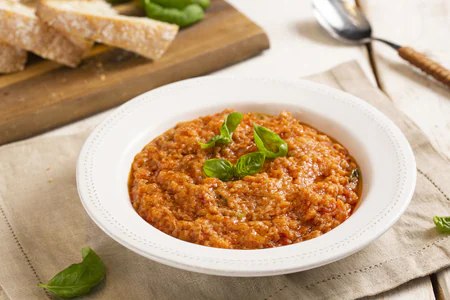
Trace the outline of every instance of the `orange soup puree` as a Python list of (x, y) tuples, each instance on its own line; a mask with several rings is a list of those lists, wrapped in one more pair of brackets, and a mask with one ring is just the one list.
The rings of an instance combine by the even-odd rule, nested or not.
[[(149, 223), (161, 231), (176, 238), (189, 242), (212, 247), (239, 249), (256, 249), (276, 247), (297, 243), (317, 237), (333, 229), (349, 218), (360, 200), (361, 176), (354, 176), (358, 166), (346, 148), (328, 136), (296, 120), (289, 112), (284, 111), (278, 116), (250, 113), (245, 114), (232, 137), (232, 142), (228, 144), (217, 144), (214, 148), (202, 149), (198, 142), (206, 143), (211, 137), (219, 134), (219, 130), (226, 117), (233, 110), (226, 110), (220, 113), (181, 123), (152, 140), (135, 158), (130, 172), (129, 192), (132, 205), (138, 214)], [(257, 174), (225, 182), (217, 178), (207, 178), (202, 170), (205, 160), (215, 158), (225, 159), (234, 164), (241, 156), (258, 150), (253, 137), (253, 123), (266, 127), (276, 133), (288, 144), (288, 156), (265, 160), (263, 167)]]

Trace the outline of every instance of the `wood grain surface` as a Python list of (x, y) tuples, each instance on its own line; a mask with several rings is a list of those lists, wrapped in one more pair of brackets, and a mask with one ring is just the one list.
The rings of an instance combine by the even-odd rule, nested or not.
[[(409, 116), (424, 132), (443, 157), (450, 161), (450, 89), (436, 82), (407, 64), (387, 46), (375, 42), (372, 46), (375, 71), (380, 86), (398, 108)], [(448, 36), (450, 25), (450, 0), (432, 0), (428, 1), (420, 0), (380, 0), (376, 1), (364, 0), (358, 0), (363, 10), (372, 24), (374, 36), (380, 37), (405, 46), (410, 46), (417, 50), (422, 52), (448, 69), (450, 68), (450, 40)], [(435, 290), (437, 300), (450, 300), (450, 269), (446, 269), (437, 273)], [(407, 292), (409, 299), (416, 299), (416, 294)]]
[[(442, 85), (401, 59), (392, 48), (377, 42), (372, 43), (375, 71), (382, 90), (388, 95), (395, 105), (412, 119), (424, 132), (438, 151), (450, 161), (450, 89)], [(418, 0), (380, 0), (376, 1), (364, 0), (358, 0), (372, 25), (374, 36), (385, 39), (404, 46), (410, 46), (426, 55), (448, 69), (450, 68), (450, 41), (448, 37), (450, 25), (450, 2), (446, 0), (432, 0), (428, 1)]]
[(86, 60), (76, 69), (67, 68), (50, 61), (43, 60), (37, 57), (33, 58), (24, 71), (10, 75), (0, 76), (0, 144), (22, 139), (107, 109), (122, 103), (144, 92), (168, 83), (209, 73), (258, 54), (269, 47), (268, 37), (262, 29), (226, 2), (221, 0), (214, 0), (207, 12), (205, 20), (181, 31), (165, 55), (159, 60), (154, 62), (127, 51), (102, 45), (96, 46)]
[(441, 300), (449, 300), (450, 298), (450, 269), (448, 268), (436, 274), (436, 299)]

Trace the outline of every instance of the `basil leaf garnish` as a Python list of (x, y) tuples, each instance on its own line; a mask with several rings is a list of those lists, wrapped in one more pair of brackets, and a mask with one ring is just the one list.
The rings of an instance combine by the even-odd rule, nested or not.
[(220, 135), (215, 136), (208, 141), (207, 143), (203, 143), (199, 142), (200, 146), (203, 148), (210, 148), (215, 147), (216, 143), (227, 144), (232, 141), (232, 136), (237, 127), (241, 121), (243, 117), (242, 113), (237, 112), (233, 112), (227, 116), (225, 120), (220, 129)]
[(450, 233), (450, 216), (444, 217), (435, 216), (433, 219), (434, 222), (438, 230), (442, 233)]
[(259, 172), (264, 164), (265, 156), (262, 152), (253, 152), (245, 155), (238, 159), (236, 166), (233, 166), (232, 163), (227, 160), (223, 159), (211, 159), (204, 162), (203, 168), (204, 172), (207, 177), (215, 177), (223, 181), (228, 181), (234, 178), (234, 177), (241, 178), (248, 175), (253, 175)]
[(216, 142), (224, 144), (227, 144), (231, 142), (231, 138), (225, 137), (224, 137), (221, 135), (217, 135), (210, 139), (207, 144), (199, 142), (198, 142), (202, 148), (211, 148), (215, 146)]
[(82, 255), (83, 261), (80, 263), (71, 265), (67, 268), (57, 274), (46, 284), (39, 284), (37, 285), (48, 290), (60, 297), (65, 298), (69, 298), (86, 295), (91, 289), (93, 287), (100, 283), (104, 279), (105, 273), (105, 268), (104, 264), (97, 254), (90, 248), (88, 247), (82, 249)]
[(241, 178), (248, 175), (253, 175), (259, 172), (261, 169), (264, 163), (265, 159), (265, 154), (264, 154), (260, 152), (254, 152), (245, 155), (239, 158), (236, 164), (235, 171), (237, 178)]
[(205, 161), (205, 162), (203, 166), (203, 170), (206, 176), (209, 177), (215, 177), (223, 181), (227, 181), (232, 179), (234, 176), (234, 167), (230, 161), (222, 159), (212, 159)]
[(254, 139), (259, 151), (263, 153), (266, 157), (270, 158), (281, 157), (286, 156), (288, 152), (288, 146), (286, 142), (282, 139), (275, 133), (267, 128), (254, 124)]
[(234, 132), (239, 124), (243, 118), (242, 114), (238, 112), (233, 112), (227, 116), (223, 124), (220, 129), (220, 132), (222, 136), (231, 138)]

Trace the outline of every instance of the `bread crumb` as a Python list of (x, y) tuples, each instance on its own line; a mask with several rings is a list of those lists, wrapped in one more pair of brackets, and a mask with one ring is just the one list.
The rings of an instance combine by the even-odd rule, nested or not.
[(104, 81), (105, 81), (106, 77), (103, 73), (100, 77), (101, 80)]
[(48, 182), (52, 183), (54, 180), (53, 178), (49, 178)]
[(52, 169), (49, 167), (45, 170), (50, 171)]

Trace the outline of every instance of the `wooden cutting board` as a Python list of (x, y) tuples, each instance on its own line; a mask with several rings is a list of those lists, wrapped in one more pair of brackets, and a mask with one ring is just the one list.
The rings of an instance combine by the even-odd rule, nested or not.
[[(181, 31), (164, 56), (155, 62), (149, 60), (127, 51), (98, 44), (86, 60), (76, 69), (64, 67), (53, 62), (34, 57), (30, 58), (25, 70), (14, 74), (0, 76), (0, 145), (32, 136), (118, 105), (142, 93), (168, 83), (209, 73), (255, 55), (270, 47), (268, 37), (262, 29), (226, 2), (221, 0), (213, 0), (211, 6), (207, 11), (205, 20)], [(189, 101), (189, 95), (179, 101)]]

